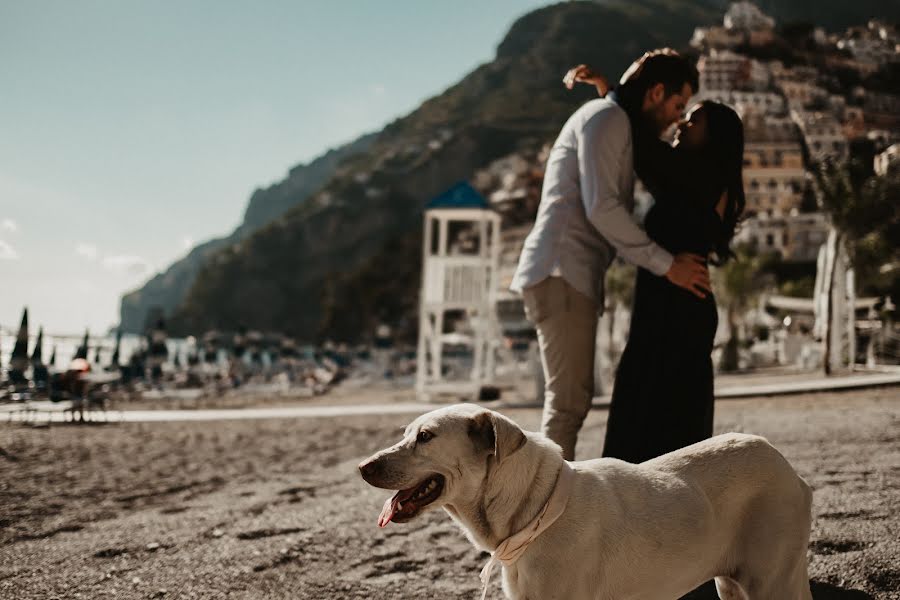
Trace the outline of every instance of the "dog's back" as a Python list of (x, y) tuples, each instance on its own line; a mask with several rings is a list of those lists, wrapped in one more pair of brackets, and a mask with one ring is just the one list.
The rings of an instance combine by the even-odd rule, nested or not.
[(769, 486), (796, 488), (797, 493), (804, 495), (808, 487), (780, 452), (763, 437), (740, 433), (727, 433), (697, 443), (645, 462), (640, 466), (674, 474), (686, 480), (698, 483), (713, 500), (727, 489), (730, 496), (746, 482), (753, 482), (752, 489), (747, 490), (748, 495), (759, 491), (759, 486), (768, 482)]
[[(722, 539), (729, 539), (726, 559), (730, 571), (744, 574), (743, 588), (759, 590), (768, 584), (767, 580), (791, 581), (786, 598), (806, 598), (809, 592), (806, 564), (806, 552), (811, 524), (812, 490), (777, 449), (761, 436), (729, 432), (643, 463), (639, 467), (672, 474), (701, 489), (726, 523), (731, 523), (733, 527)], [(779, 576), (774, 576), (773, 569), (785, 571)]]
[[(572, 526), (547, 540), (556, 547), (575, 549), (571, 556), (585, 556), (588, 548), (605, 548), (605, 540), (616, 539), (614, 551), (595, 551), (601, 557), (591, 570), (604, 573), (603, 584), (611, 583), (605, 597), (623, 597), (630, 593), (643, 597), (678, 597), (713, 577), (723, 589), (743, 589), (751, 597), (808, 600), (809, 587), (806, 575), (806, 550), (810, 529), (811, 491), (786, 460), (764, 437), (734, 433), (718, 436), (637, 465), (609, 458), (575, 462), (579, 478), (564, 520)], [(654, 564), (653, 574), (628, 568), (630, 564)], [(597, 527), (584, 529), (586, 521)], [(647, 595), (652, 588), (658, 596)], [(780, 594), (772, 591), (781, 585)]]

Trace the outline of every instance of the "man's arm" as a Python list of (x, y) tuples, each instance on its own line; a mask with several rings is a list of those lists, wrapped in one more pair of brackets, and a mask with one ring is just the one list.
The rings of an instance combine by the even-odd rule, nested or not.
[(621, 202), (619, 186), (620, 174), (623, 168), (631, 169), (631, 132), (627, 114), (613, 110), (607, 110), (590, 118), (579, 133), (578, 153), (581, 194), (587, 218), (599, 233), (607, 239), (626, 260), (659, 276), (665, 276), (673, 283), (703, 299), (710, 290), (709, 272), (704, 263), (705, 257), (684, 253), (675, 257), (652, 241), (634, 221), (631, 214)]
[(582, 200), (588, 220), (603, 237), (609, 241), (628, 262), (647, 269), (657, 275), (662, 276), (668, 271), (673, 261), (672, 255), (652, 241), (635, 222), (631, 214), (621, 202), (619, 185), (621, 169), (631, 167), (631, 133), (628, 118), (623, 112), (616, 110), (606, 110), (591, 117), (579, 133), (578, 158)]

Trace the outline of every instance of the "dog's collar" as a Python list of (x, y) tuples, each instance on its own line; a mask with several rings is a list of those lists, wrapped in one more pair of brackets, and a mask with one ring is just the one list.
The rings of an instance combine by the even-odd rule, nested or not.
[(481, 600), (485, 599), (492, 571), (497, 562), (509, 567), (518, 560), (528, 547), (540, 534), (554, 523), (564, 511), (573, 486), (574, 478), (574, 471), (568, 462), (564, 460), (552, 493), (548, 500), (536, 517), (521, 530), (501, 542), (483, 568), (480, 576), (483, 586)]

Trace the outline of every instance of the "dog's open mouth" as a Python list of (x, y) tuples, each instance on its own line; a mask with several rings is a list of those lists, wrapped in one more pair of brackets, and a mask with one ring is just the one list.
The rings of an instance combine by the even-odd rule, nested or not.
[(411, 488), (400, 490), (385, 502), (378, 521), (378, 525), (383, 528), (391, 521), (402, 523), (408, 521), (418, 514), (422, 508), (438, 499), (444, 488), (444, 477), (438, 474), (429, 477), (419, 484)]

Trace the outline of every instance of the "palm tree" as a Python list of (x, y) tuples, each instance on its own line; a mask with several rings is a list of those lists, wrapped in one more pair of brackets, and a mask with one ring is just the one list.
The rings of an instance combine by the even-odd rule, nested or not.
[(726, 308), (729, 337), (720, 360), (720, 369), (725, 372), (736, 371), (738, 367), (738, 352), (740, 341), (739, 319), (750, 307), (768, 283), (768, 276), (763, 269), (763, 257), (758, 256), (747, 247), (738, 247), (735, 253), (735, 257), (724, 265), (715, 269), (713, 273), (714, 291)]
[(620, 306), (631, 307), (633, 300), (636, 272), (634, 267), (617, 260), (611, 265), (606, 274), (605, 287), (606, 311), (609, 316), (608, 327), (609, 353), (609, 360), (611, 365), (615, 364), (618, 353), (613, 343), (617, 311)]
[[(631, 307), (633, 302), (636, 272), (634, 267), (617, 259), (607, 270), (605, 282), (605, 313), (608, 319), (607, 346), (608, 367), (614, 371), (620, 351), (614, 344), (614, 336), (616, 324), (616, 318), (619, 307)], [(595, 394), (603, 395), (603, 380), (601, 376), (602, 369), (598, 361), (595, 365)]]
[[(899, 281), (888, 282), (880, 271), (883, 265), (900, 260), (900, 248), (893, 242), (900, 233), (900, 175), (896, 170), (883, 177), (874, 177), (870, 163), (852, 159), (848, 164), (842, 165), (830, 163), (823, 165), (817, 173), (816, 182), (817, 197), (822, 207), (829, 215), (832, 225), (829, 243), (831, 253), (848, 252), (854, 270), (858, 272), (859, 287), (866, 292), (880, 295), (895, 292)], [(835, 333), (831, 327), (834, 317), (834, 269), (830, 269), (826, 276), (823, 293), (826, 298), (823, 335), (825, 347), (824, 371), (826, 375), (831, 374), (832, 354), (840, 349), (834, 339)]]

